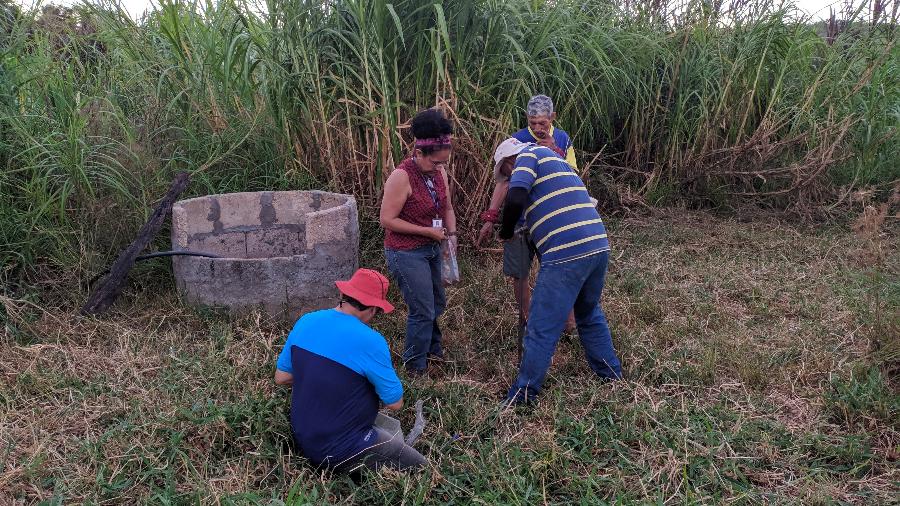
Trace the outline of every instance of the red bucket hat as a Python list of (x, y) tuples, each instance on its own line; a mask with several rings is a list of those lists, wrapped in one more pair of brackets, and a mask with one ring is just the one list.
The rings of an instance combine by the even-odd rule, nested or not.
[(338, 289), (341, 293), (354, 299), (367, 306), (372, 306), (380, 308), (386, 313), (393, 311), (394, 306), (386, 300), (389, 284), (388, 279), (380, 273), (374, 270), (362, 268), (357, 270), (349, 281), (336, 281), (335, 283)]

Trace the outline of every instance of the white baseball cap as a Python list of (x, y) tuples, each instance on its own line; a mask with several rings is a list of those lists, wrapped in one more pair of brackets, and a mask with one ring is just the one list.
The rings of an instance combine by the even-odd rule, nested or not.
[(498, 171), (501, 164), (505, 158), (518, 154), (526, 148), (533, 144), (520, 141), (517, 139), (510, 137), (500, 143), (494, 154), (495, 167), (494, 165), (495, 172)]

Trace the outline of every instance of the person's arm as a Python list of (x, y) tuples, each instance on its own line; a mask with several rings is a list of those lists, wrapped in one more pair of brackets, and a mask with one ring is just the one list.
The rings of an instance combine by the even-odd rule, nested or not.
[(275, 374), (275, 384), (280, 385), (289, 386), (293, 384), (293, 374), (282, 370), (276, 369)]
[(516, 160), (515, 168), (512, 172), (503, 210), (503, 218), (499, 235), (501, 239), (506, 240), (512, 237), (515, 231), (515, 227), (527, 205), (529, 192), (537, 177), (537, 155), (529, 150), (520, 154)]
[(499, 237), (504, 240), (509, 239), (513, 236), (516, 224), (519, 220), (527, 202), (528, 190), (522, 187), (513, 187), (508, 191), (507, 196), (503, 210), (503, 217)]
[(390, 357), (390, 353), (387, 343), (381, 335), (376, 333), (381, 342), (370, 347), (363, 352), (364, 374), (375, 389), (377, 395), (387, 408), (396, 411), (403, 407), (403, 386), (393, 367)]
[(403, 170), (394, 170), (388, 178), (385, 184), (380, 213), (380, 224), (386, 229), (397, 233), (411, 235), (419, 235), (431, 238), (435, 240), (442, 240), (444, 236), (443, 230), (430, 227), (425, 227), (413, 224), (398, 217), (411, 193), (411, 189), (407, 173)]
[(440, 170), (440, 173), (443, 180), (446, 193), (446, 209), (444, 219), (444, 225), (447, 231), (448, 236), (456, 235), (457, 231), (457, 223), (455, 213), (455, 211), (452, 200), (448, 176), (445, 170)]
[(293, 375), (291, 351), (291, 337), (289, 335), (287, 340), (280, 353), (276, 363), (276, 368), (274, 380), (277, 385), (293, 385)]
[[(490, 212), (498, 212), (502, 205), (507, 194), (509, 184), (509, 180), (498, 180), (495, 185), (491, 198), (488, 210)], [(480, 247), (492, 232), (494, 223), (490, 221), (486, 221), (479, 232), (476, 242), (476, 246)]]
[(498, 181), (495, 185), (489, 205), (489, 209), (494, 210), (499, 210), (503, 204), (509, 187), (509, 183), (508, 179), (503, 181)]

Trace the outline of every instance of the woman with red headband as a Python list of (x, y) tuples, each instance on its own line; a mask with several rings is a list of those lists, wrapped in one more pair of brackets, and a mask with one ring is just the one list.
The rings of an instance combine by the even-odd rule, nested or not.
[(428, 358), (442, 358), (441, 335), (437, 319), (444, 310), (446, 302), (442, 279), (442, 265), (441, 242), (448, 239), (455, 248), (456, 234), (456, 219), (449, 191), (447, 168), (451, 152), (452, 125), (442, 112), (436, 109), (429, 109), (416, 114), (411, 125), (416, 144), (412, 157), (405, 160), (391, 173), (385, 184), (379, 221), (386, 231), (384, 243), (388, 269), (397, 282), (409, 310), (403, 358), (406, 369), (413, 376), (425, 374)]

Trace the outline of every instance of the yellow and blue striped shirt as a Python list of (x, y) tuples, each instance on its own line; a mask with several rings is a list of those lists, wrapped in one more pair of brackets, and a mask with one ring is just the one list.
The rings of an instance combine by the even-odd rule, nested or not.
[(523, 188), (528, 191), (528, 203), (524, 214), (530, 233), (539, 253), (541, 264), (545, 265), (572, 260), (610, 249), (606, 231), (601, 218), (591, 201), (584, 183), (567, 162), (551, 149), (539, 146), (532, 146), (524, 150), (518, 155), (510, 181), (510, 188)]

